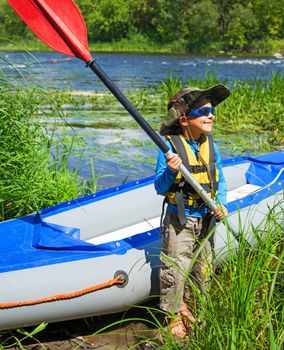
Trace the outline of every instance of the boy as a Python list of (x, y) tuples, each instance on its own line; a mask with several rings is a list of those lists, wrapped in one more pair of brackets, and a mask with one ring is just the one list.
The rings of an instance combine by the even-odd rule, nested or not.
[[(160, 133), (166, 136), (168, 145), (173, 153), (168, 159), (161, 151), (158, 156), (155, 183), (155, 187), (158, 194), (164, 195), (167, 203), (167, 209), (163, 224), (163, 242), (161, 255), (160, 286), (161, 291), (160, 308), (165, 311), (174, 313), (176, 316), (170, 326), (173, 335), (183, 338), (187, 336), (186, 329), (191, 330), (190, 322), (196, 322), (184, 301), (189, 289), (183, 272), (188, 271), (192, 259), (202, 240), (206, 237), (212, 216), (220, 221), (226, 214), (226, 186), (221, 164), (221, 160), (217, 145), (213, 141), (211, 134), (214, 120), (214, 107), (227, 98), (230, 94), (229, 90), (223, 85), (217, 85), (208, 89), (203, 90), (196, 88), (186, 87), (175, 94), (168, 104), (168, 112), (166, 120), (161, 126)], [(208, 282), (212, 268), (212, 252), (210, 242), (207, 241), (192, 268), (191, 277), (202, 293), (206, 297)], [(190, 185), (184, 179), (179, 171), (179, 167), (182, 162), (206, 191), (215, 201), (218, 205), (214, 212), (210, 210)]]

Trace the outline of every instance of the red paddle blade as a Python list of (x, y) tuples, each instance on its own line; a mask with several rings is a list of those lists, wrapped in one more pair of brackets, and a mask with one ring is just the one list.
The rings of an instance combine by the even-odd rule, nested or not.
[(34, 33), (47, 45), (58, 52), (77, 57), (86, 62), (90, 61), (92, 57), (89, 51), (88, 47), (86, 26), (83, 18), (78, 8), (72, 0), (7, 0), (17, 13)]

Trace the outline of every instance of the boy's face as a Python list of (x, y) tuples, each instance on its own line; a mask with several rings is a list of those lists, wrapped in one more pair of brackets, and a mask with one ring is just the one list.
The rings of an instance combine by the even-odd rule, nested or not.
[[(198, 130), (202, 133), (208, 133), (212, 132), (213, 124), (215, 116), (211, 113), (207, 116), (193, 116), (187, 117), (190, 129), (194, 129)], [(211, 103), (209, 102), (206, 103), (199, 107), (199, 109), (202, 109), (204, 107), (212, 107)]]
[[(188, 116), (184, 115), (180, 117), (180, 123), (184, 132), (184, 136), (188, 137), (189, 138), (198, 139), (201, 135), (203, 133), (211, 133), (213, 128), (213, 123), (215, 118), (211, 111), (208, 116), (193, 116), (195, 115)], [(196, 107), (200, 110), (205, 107), (211, 108), (212, 106), (210, 101), (207, 101), (202, 103)]]

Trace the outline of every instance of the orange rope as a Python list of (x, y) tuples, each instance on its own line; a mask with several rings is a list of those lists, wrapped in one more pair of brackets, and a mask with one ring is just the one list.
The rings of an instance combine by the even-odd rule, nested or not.
[(118, 275), (117, 277), (113, 279), (103, 283), (86, 288), (79, 291), (69, 293), (59, 294), (39, 299), (29, 301), (11, 302), (4, 303), (0, 303), (0, 309), (17, 308), (15, 307), (29, 306), (39, 304), (56, 301), (76, 298), (95, 291), (106, 288), (116, 285), (125, 283), (124, 282), (123, 275)]

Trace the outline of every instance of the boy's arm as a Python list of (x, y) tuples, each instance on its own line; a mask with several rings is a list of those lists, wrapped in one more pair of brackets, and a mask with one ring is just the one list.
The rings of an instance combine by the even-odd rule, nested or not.
[(217, 220), (221, 220), (228, 214), (227, 207), (227, 198), (226, 200), (227, 194), (227, 188), (223, 171), (221, 157), (218, 148), (216, 144), (214, 144), (214, 146), (216, 157), (216, 166), (218, 170), (219, 174), (218, 188), (218, 192), (216, 200), (217, 206), (214, 211), (211, 212), (212, 216), (213, 214)]
[[(163, 194), (167, 193), (174, 181), (177, 175), (177, 172), (175, 172), (168, 167), (165, 154), (161, 151), (159, 151), (156, 167), (156, 175), (154, 183), (155, 187), (156, 190), (158, 194)], [(172, 150), (171, 144), (167, 141), (166, 143), (170, 148)]]
[(216, 166), (218, 170), (219, 174), (218, 189), (217, 201), (216, 202), (225, 206), (227, 206), (227, 187), (224, 175), (222, 166), (222, 162), (219, 150), (217, 145), (214, 142), (214, 146), (216, 155)]

